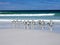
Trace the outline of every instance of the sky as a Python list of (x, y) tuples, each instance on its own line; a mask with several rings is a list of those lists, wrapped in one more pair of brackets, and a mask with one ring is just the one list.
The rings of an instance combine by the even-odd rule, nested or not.
[(0, 10), (60, 10), (60, 0), (0, 0)]

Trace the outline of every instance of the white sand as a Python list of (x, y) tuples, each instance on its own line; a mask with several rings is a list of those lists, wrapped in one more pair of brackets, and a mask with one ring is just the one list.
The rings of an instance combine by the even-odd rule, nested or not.
[(39, 31), (33, 30), (23, 30), (17, 29), (19, 30), (15, 29), (6, 29), (4, 30), (0, 29), (0, 45), (60, 45), (60, 34), (51, 32), (47, 32), (41, 31), (37, 30)]

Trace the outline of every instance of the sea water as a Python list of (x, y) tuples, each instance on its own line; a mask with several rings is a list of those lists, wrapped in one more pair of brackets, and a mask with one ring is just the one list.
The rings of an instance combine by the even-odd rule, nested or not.
[[(11, 19), (15, 19), (26, 20), (43, 20), (41, 19), (46, 20), (60, 20), (60, 12), (55, 13), (57, 12), (47, 12), (49, 13), (45, 12), (45, 14), (52, 13), (56, 14), (53, 16), (0, 16), (0, 20), (3, 19), (9, 19), (7, 20)], [(16, 27), (14, 26), (15, 25), (9, 22), (0, 22), (0, 29), (6, 29), (13, 28), (11, 29), (15, 28), (19, 29), (17, 28), (21, 29), (25, 29), (26, 26), (22, 24), (16, 24)], [(18, 15), (16, 14), (29, 14), (28, 15), (32, 13), (32, 14), (36, 14), (34, 13), (39, 14), (42, 12), (37, 13), (35, 12), (29, 12), (31, 13), (27, 12), (23, 12), (23, 13), (21, 11), (19, 12), (1, 12), (0, 15), (3, 14), (3, 15), (6, 14), (12, 14), (10, 15), (14, 14)], [(53, 32), (59, 32), (60, 34), (60, 23), (55, 23), (52, 28), (53, 28)], [(36, 30), (41, 30), (41, 27), (40, 29), (39, 24), (35, 25), (34, 24), (33, 29), (31, 26), (33, 25), (28, 26), (28, 29), (33, 30), (31, 29)], [(45, 25), (45, 29), (42, 29), (46, 31), (50, 29), (47, 28), (49, 27)], [(43, 14), (44, 14), (44, 13), (43, 12)]]

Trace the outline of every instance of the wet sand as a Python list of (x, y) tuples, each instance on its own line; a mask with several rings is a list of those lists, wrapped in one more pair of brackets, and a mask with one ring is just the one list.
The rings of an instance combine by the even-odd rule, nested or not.
[(27, 30), (13, 29), (0, 29), (0, 45), (60, 45), (60, 33), (48, 32), (49, 31), (45, 32), (47, 31), (35, 30)]

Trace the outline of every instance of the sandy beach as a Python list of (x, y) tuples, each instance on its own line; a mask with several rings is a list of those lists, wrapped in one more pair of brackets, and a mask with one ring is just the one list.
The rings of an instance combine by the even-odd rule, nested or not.
[(0, 29), (0, 45), (60, 45), (60, 33), (48, 32), (49, 31), (45, 32), (47, 31), (35, 30), (28, 30), (14, 29)]

